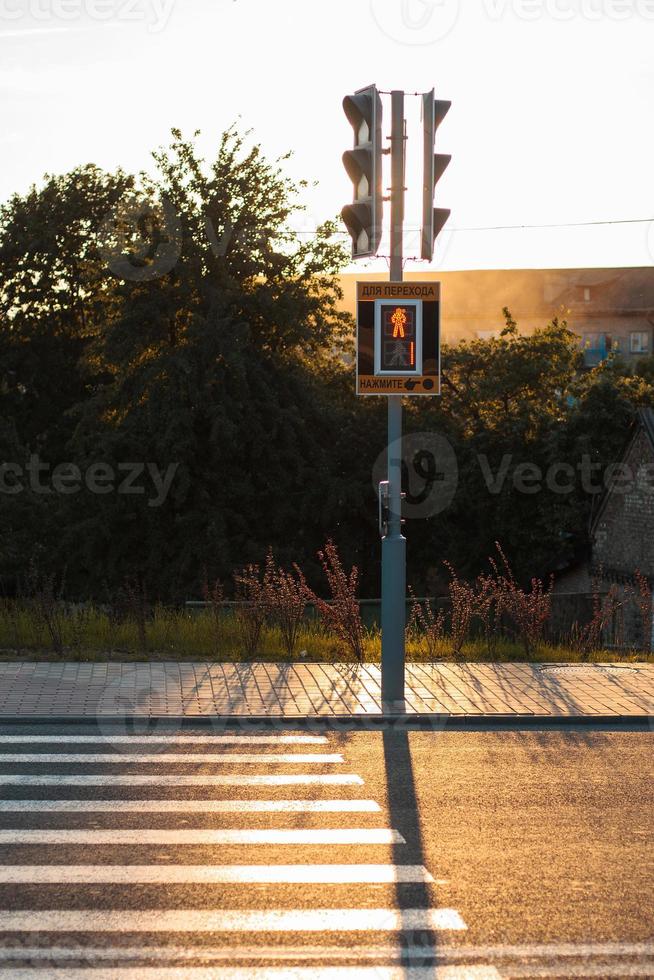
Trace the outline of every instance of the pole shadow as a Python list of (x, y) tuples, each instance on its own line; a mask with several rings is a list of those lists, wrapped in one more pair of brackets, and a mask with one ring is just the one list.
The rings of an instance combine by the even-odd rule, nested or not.
[[(409, 740), (409, 732), (402, 726), (386, 726), (383, 732), (383, 744), (389, 819), (389, 825), (398, 831), (407, 843), (396, 843), (391, 846), (393, 863), (426, 866), (418, 809), (418, 803)], [(406, 912), (410, 909), (430, 909), (434, 907), (433, 884), (422, 882), (408, 884), (396, 882), (394, 886), (396, 905), (403, 926), (398, 935), (400, 963), (409, 977), (409, 968), (433, 966), (437, 970), (438, 934), (432, 929), (421, 930), (413, 928)]]

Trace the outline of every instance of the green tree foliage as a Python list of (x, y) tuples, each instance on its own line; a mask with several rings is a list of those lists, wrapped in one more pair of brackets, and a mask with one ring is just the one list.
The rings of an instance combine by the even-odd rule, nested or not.
[[(203, 579), (230, 581), (233, 570), (262, 560), (270, 546), (283, 566), (299, 561), (313, 587), (321, 580), (316, 554), (331, 536), (346, 566), (360, 566), (362, 594), (379, 595), (379, 543), (371, 467), (386, 445), (385, 400), (354, 397), (352, 320), (342, 311), (338, 272), (348, 260), (330, 222), (306, 238), (291, 229), (302, 189), (285, 176), (283, 160), (272, 163), (233, 128), (224, 134), (211, 161), (199, 157), (196, 140), (173, 130), (171, 145), (155, 153), (156, 172), (139, 179), (86, 166), (13, 198), (0, 211), (0, 458), (24, 464), (33, 452), (51, 464), (70, 461), (83, 473), (103, 464), (122, 482), (141, 469), (121, 491), (86, 488), (72, 495), (27, 489), (21, 494), (0, 493), (0, 577), (15, 584), (33, 557), (65, 577), (71, 595), (112, 595), (127, 580), (145, 583), (150, 598), (179, 599), (201, 594)], [(577, 338), (558, 320), (524, 337), (507, 309), (499, 338), (462, 343), (443, 350), (443, 399), (410, 399), (406, 413), (408, 431), (440, 433), (449, 439), (459, 463), (459, 489), (447, 511), (408, 524), (410, 577), (418, 591), (446, 585), (442, 561), (447, 558), (461, 576), (477, 574), (500, 539), (520, 577), (546, 573), (582, 551), (594, 500), (576, 479), (571, 493), (520, 491), (515, 482), (531, 483), (521, 466), (578, 465), (585, 454), (601, 469), (617, 457), (639, 405), (652, 404), (654, 368), (632, 375), (615, 357), (591, 372), (584, 370)]]
[(74, 442), (76, 455), (89, 465), (99, 457), (117, 468), (124, 460), (141, 460), (176, 472), (171, 492), (160, 507), (142, 495), (109, 495), (99, 504), (92, 494), (80, 500), (66, 545), (87, 582), (96, 583), (101, 575), (115, 582), (138, 561), (140, 573), (163, 594), (179, 596), (198, 590), (203, 568), (227, 578), (234, 567), (259, 558), (269, 544), (288, 562), (298, 554), (314, 554), (324, 539), (324, 528), (339, 520), (348, 503), (333, 463), (335, 436), (347, 422), (343, 358), (351, 341), (350, 320), (337, 308), (341, 296), (335, 275), (344, 261), (343, 249), (333, 241), (334, 225), (325, 225), (314, 239), (305, 242), (289, 228), (298, 190), (255, 148), (247, 151), (236, 132), (225, 133), (214, 162), (208, 167), (177, 131), (171, 147), (156, 154), (159, 175), (146, 183), (146, 195), (169, 203), (180, 220), (183, 249), (172, 271), (149, 281), (124, 281), (116, 287), (117, 312), (92, 344), (89, 357), (111, 371), (112, 378), (82, 408)]
[(465, 342), (443, 350), (443, 399), (438, 403), (412, 411), (412, 427), (438, 430), (447, 436), (456, 453), (459, 467), (459, 487), (450, 509), (427, 520), (431, 532), (426, 535), (423, 527), (409, 527), (414, 581), (427, 584), (430, 572), (442, 589), (446, 579), (432, 557), (443, 555), (464, 575), (477, 575), (499, 539), (511, 555), (518, 575), (527, 580), (534, 574), (543, 575), (584, 554), (588, 541), (589, 522), (599, 497), (585, 490), (582, 469), (584, 458), (593, 466), (594, 486), (601, 486), (603, 470), (619, 456), (639, 405), (654, 403), (654, 388), (643, 378), (633, 376), (617, 361), (611, 360), (592, 371), (585, 370), (578, 340), (564, 321), (555, 320), (529, 335), (522, 335), (508, 310), (504, 310), (505, 326), (498, 338)]
[(23, 198), (15, 194), (0, 210), (0, 394), (3, 416), (12, 418), (22, 443), (54, 459), (63, 452), (67, 433), (66, 412), (85, 398), (96, 382), (96, 371), (83, 358), (89, 343), (111, 316), (112, 296), (100, 251), (98, 230), (103, 220), (134, 181), (121, 172), (110, 176), (90, 164), (63, 176), (48, 176), (42, 189), (32, 188)]

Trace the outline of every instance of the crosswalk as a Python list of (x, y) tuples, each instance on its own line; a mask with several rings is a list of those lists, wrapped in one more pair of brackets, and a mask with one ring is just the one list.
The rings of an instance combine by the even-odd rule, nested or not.
[(328, 736), (283, 734), (257, 735), (92, 735), (0, 733), (0, 977), (21, 980), (130, 979), (230, 980), (420, 980), (424, 978), (490, 980), (501, 976), (493, 966), (427, 965), (423, 958), (411, 966), (400, 958), (401, 949), (417, 935), (458, 936), (468, 929), (459, 911), (430, 901), (415, 907), (398, 897), (419, 886), (420, 894), (431, 895), (441, 883), (425, 866), (402, 862), (403, 835), (388, 823), (379, 802), (365, 797), (364, 781), (358, 774), (340, 771), (347, 764), (342, 752), (331, 751)]
[[(363, 785), (363, 781), (359, 776), (350, 774), (300, 774), (252, 775), (231, 774), (173, 775), (134, 775), (130, 774), (90, 775), (11, 774), (0, 774), (0, 786), (124, 786), (128, 787), (145, 786), (203, 786), (246, 787), (266, 786), (270, 787), (289, 786), (328, 786)], [(158, 757), (158, 763), (166, 763), (165, 759)]]

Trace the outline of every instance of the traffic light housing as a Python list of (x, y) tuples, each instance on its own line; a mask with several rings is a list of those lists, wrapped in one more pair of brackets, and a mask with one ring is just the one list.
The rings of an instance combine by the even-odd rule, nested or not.
[(433, 257), (435, 240), (452, 213), (449, 209), (434, 208), (435, 187), (452, 159), (450, 155), (435, 154), (436, 134), (438, 129), (451, 107), (451, 101), (439, 101), (435, 99), (434, 89), (423, 95), (424, 164), (422, 237), (421, 258), (430, 261)]
[(342, 218), (352, 239), (352, 256), (356, 258), (376, 255), (381, 241), (383, 218), (383, 191), (382, 168), (383, 153), (382, 138), (382, 125), (383, 105), (375, 85), (359, 90), (353, 95), (346, 96), (343, 102), (344, 111), (354, 131), (354, 149), (344, 152), (343, 161), (346, 170), (353, 184), (353, 204), (343, 207)]

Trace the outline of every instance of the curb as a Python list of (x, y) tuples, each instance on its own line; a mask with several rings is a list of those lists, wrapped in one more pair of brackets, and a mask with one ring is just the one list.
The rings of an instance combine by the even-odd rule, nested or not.
[(400, 713), (396, 714), (275, 716), (269, 715), (148, 715), (136, 713), (127, 716), (93, 715), (28, 715), (0, 716), (0, 726), (75, 726), (104, 727), (119, 726), (130, 728), (138, 724), (140, 730), (145, 721), (154, 728), (173, 727), (179, 729), (196, 727), (237, 728), (273, 727), (296, 728), (323, 728), (365, 730), (374, 731), (382, 728), (415, 729), (432, 729), (443, 731), (557, 730), (575, 728), (588, 728), (610, 730), (654, 730), (654, 715), (533, 715), (515, 714), (457, 715)]

